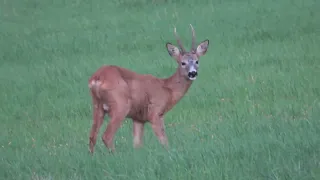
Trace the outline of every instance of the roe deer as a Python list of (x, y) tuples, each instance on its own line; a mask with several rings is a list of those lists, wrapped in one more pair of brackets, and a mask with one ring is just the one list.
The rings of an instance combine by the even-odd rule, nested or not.
[(175, 73), (171, 76), (167, 78), (159, 78), (146, 74), (139, 74), (124, 68), (112, 65), (105, 65), (99, 68), (91, 77), (88, 82), (92, 98), (93, 108), (93, 123), (91, 129), (89, 140), (89, 144), (90, 152), (93, 154), (98, 132), (103, 122), (105, 114), (109, 114), (110, 120), (104, 133), (102, 139), (105, 145), (109, 150), (114, 151), (115, 147), (113, 141), (115, 133), (120, 126), (125, 118), (131, 118), (133, 122), (133, 144), (134, 148), (142, 146), (142, 140), (145, 122), (151, 123), (152, 129), (162, 145), (166, 148), (168, 147), (168, 142), (164, 127), (164, 115), (175, 106), (186, 93), (198, 74), (199, 61), (199, 57), (206, 53), (209, 45), (209, 40), (202, 41), (196, 48), (195, 43), (195, 31), (190, 23), (192, 34), (192, 46), (190, 52), (186, 51), (181, 42), (179, 37), (176, 32), (176, 28), (174, 28), (174, 32), (179, 48), (167, 42), (166, 47), (169, 55), (175, 59), (178, 65)]

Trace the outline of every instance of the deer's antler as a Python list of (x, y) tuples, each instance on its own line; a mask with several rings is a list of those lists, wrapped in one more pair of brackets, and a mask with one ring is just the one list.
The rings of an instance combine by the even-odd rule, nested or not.
[(192, 42), (191, 51), (194, 52), (196, 51), (196, 45), (195, 42), (196, 44), (195, 40), (196, 42), (195, 31), (192, 25), (190, 24), (191, 29), (192, 33)]
[(183, 46), (179, 37), (176, 31), (176, 27), (174, 27), (174, 34), (176, 38), (178, 44), (183, 54), (184, 53), (186, 52), (184, 47)]

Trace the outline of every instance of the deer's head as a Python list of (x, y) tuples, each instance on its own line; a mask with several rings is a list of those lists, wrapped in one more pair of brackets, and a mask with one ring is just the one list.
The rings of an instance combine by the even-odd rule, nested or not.
[(192, 46), (190, 51), (189, 52), (185, 50), (178, 35), (177, 36), (176, 28), (174, 28), (174, 32), (179, 48), (175, 46), (170, 43), (167, 43), (166, 45), (168, 52), (171, 57), (175, 58), (179, 66), (179, 73), (184, 76), (188, 79), (191, 80), (195, 80), (198, 74), (199, 62), (199, 58), (204, 55), (207, 51), (209, 44), (209, 40), (205, 40), (202, 42), (196, 47), (195, 32), (193, 27), (190, 23), (190, 27), (192, 32)]

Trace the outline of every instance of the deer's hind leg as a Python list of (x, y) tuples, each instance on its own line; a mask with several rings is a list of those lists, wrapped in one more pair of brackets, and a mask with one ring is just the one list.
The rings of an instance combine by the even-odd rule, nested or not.
[(103, 120), (105, 115), (105, 112), (103, 108), (103, 104), (99, 102), (99, 99), (92, 94), (93, 113), (93, 121), (90, 134), (89, 141), (89, 148), (91, 153), (93, 154), (94, 150), (94, 147), (96, 143), (97, 137), (97, 135), (102, 124), (103, 124)]
[(110, 120), (104, 133), (102, 137), (102, 139), (105, 145), (109, 150), (113, 151), (115, 150), (114, 141), (113, 143), (114, 136), (118, 129), (121, 125), (123, 121), (129, 113), (131, 104), (130, 100), (125, 95), (125, 93), (120, 93), (119, 91), (115, 91), (114, 93), (110, 92), (108, 95), (108, 99), (110, 103), (108, 104), (108, 108), (109, 108), (108, 112), (110, 119)]

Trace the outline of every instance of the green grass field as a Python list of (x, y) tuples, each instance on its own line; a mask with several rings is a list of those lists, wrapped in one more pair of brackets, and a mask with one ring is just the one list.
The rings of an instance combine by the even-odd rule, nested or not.
[[(254, 0), (185, 0), (153, 0), (81, 0), (1, 0), (0, 5), (0, 132), (0, 179), (37, 179), (50, 180), (71, 179), (150, 180), (159, 179), (186, 180), (193, 179), (210, 180), (229, 179), (246, 180), (276, 180), (280, 179), (295, 180), (320, 179), (320, 80), (320, 24), (320, 0), (282, 0), (276, 1)], [(206, 55), (201, 58), (199, 77), (179, 104), (166, 115), (166, 128), (170, 147), (169, 151), (164, 151), (148, 124), (144, 138), (144, 148), (132, 149), (132, 121), (126, 121), (116, 134), (116, 154), (109, 154), (102, 142), (101, 135), (106, 126), (107, 117), (99, 135), (95, 153), (92, 157), (88, 150), (89, 133), (92, 121), (91, 101), (87, 84), (88, 79), (102, 64), (114, 64), (145, 74), (152, 74), (159, 77), (168, 77), (175, 71), (176, 65), (173, 59), (168, 55), (165, 45), (167, 41), (177, 44), (172, 31), (175, 25), (185, 46), (190, 47), (191, 41), (190, 22), (195, 27), (198, 42), (208, 38), (211, 44)]]

